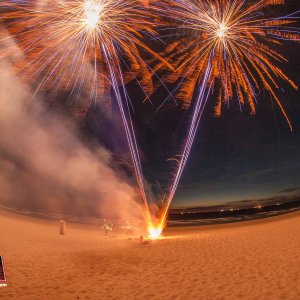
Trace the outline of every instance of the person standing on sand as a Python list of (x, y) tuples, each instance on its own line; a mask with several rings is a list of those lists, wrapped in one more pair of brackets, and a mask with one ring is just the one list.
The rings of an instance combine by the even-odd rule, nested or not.
[(61, 235), (65, 235), (66, 233), (66, 222), (63, 220), (61, 220), (59, 224), (60, 224), (59, 229), (60, 236)]
[(131, 224), (129, 220), (127, 220), (126, 223), (128, 225), (122, 226), (120, 227), (123, 229), (124, 229), (127, 235), (132, 235), (134, 230), (138, 230), (137, 228), (132, 225)]
[(100, 228), (104, 230), (104, 235), (106, 236), (111, 232), (113, 231), (112, 226), (113, 228), (113, 225), (109, 223), (105, 224)]

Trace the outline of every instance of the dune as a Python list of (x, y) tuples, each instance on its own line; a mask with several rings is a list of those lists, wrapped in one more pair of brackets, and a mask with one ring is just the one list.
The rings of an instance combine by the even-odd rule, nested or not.
[(300, 212), (291, 213), (286, 215), (257, 221), (251, 221), (232, 224), (195, 227), (167, 228), (164, 238), (143, 246), (135, 239), (130, 240), (125, 236), (105, 237), (98, 227), (93, 225), (67, 224), (66, 235), (59, 235), (59, 222), (44, 220), (0, 211), (0, 253), (3, 257), (5, 266), (8, 286), (0, 288), (0, 299), (215, 299), (299, 299), (300, 289)]

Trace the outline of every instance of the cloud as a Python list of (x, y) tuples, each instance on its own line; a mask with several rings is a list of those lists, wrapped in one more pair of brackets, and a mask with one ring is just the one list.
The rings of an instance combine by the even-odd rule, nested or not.
[(280, 194), (285, 193), (291, 193), (300, 191), (300, 187), (294, 187), (290, 188), (284, 189), (278, 192), (278, 193), (282, 193)]

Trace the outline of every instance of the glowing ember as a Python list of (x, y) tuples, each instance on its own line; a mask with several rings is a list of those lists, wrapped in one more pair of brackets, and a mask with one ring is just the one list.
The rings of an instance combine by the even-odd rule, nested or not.
[(157, 228), (151, 227), (148, 230), (149, 234), (152, 239), (158, 239), (160, 236), (162, 232), (162, 228), (160, 227)]

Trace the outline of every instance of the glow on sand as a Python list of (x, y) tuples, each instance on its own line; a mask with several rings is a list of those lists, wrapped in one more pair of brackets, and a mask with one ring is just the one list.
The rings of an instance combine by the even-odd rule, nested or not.
[(154, 227), (150, 226), (148, 229), (149, 235), (151, 238), (152, 239), (158, 239), (160, 236), (163, 230), (163, 228), (159, 226), (160, 227)]

